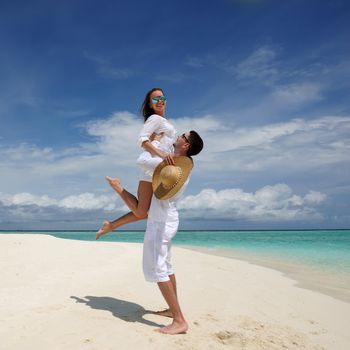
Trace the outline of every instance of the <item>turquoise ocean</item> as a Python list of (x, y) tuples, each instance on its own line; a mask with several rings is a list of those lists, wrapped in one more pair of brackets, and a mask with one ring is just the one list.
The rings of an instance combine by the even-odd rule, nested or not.
[[(295, 280), (299, 286), (319, 291), (350, 303), (350, 230), (287, 230), (273, 231), (257, 230), (255, 231), (179, 231), (174, 239), (172, 244), (194, 250), (198, 250), (206, 253), (239, 259), (278, 270)], [(59, 238), (88, 241), (95, 241), (95, 232), (91, 231), (0, 231), (0, 234), (48, 234)], [(142, 243), (144, 231), (116, 231), (101, 238), (98, 242), (127, 242)]]

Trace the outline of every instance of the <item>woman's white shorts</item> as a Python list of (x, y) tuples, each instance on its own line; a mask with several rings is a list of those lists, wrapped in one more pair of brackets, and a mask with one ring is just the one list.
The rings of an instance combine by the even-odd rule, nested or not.
[(170, 222), (154, 222), (149, 219), (147, 223), (147, 227), (144, 239), (143, 252), (143, 271), (146, 280), (150, 282), (162, 282), (169, 281), (169, 275), (174, 274), (171, 263), (171, 241), (178, 229), (179, 221), (175, 220)]

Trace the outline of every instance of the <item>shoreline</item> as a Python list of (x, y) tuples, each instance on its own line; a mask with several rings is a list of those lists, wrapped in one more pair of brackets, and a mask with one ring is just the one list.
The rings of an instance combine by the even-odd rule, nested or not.
[(240, 260), (191, 251), (177, 246), (173, 246), (173, 261), (177, 277), (180, 303), (190, 327), (186, 335), (171, 336), (153, 332), (157, 328), (170, 323), (169, 319), (150, 312), (165, 308), (164, 302), (156, 285), (145, 281), (142, 272), (142, 243), (93, 242), (59, 239), (50, 235), (20, 235), (0, 235), (0, 263), (2, 267), (2, 277), (0, 281), (0, 330), (1, 348), (14, 350), (46, 348), (53, 350), (94, 349), (114, 350), (117, 346), (127, 350), (137, 349), (174, 350), (191, 349), (218, 350), (224, 347), (246, 350), (269, 349), (347, 350), (350, 339), (347, 328), (350, 321), (350, 305), (322, 294), (296, 287), (294, 281), (275, 270), (252, 264)]
[(288, 278), (292, 279), (297, 287), (318, 292), (336, 299), (350, 304), (350, 276), (346, 274), (341, 274), (334, 275), (329, 272), (325, 272), (315, 267), (311, 268), (302, 263), (298, 264), (291, 262), (283, 261), (271, 256), (265, 257), (257, 254), (240, 252), (233, 249), (217, 248), (213, 249), (204, 247), (181, 245), (181, 247), (190, 250), (200, 252), (211, 255), (224, 257), (232, 259), (237, 259), (258, 266), (266, 267), (282, 273)]
[[(292, 261), (280, 258), (271, 254), (264, 255), (250, 251), (244, 251), (232, 248), (216, 247), (211, 247), (188, 245), (181, 243), (174, 243), (173, 247), (181, 247), (193, 251), (202, 252), (211, 255), (241, 260), (255, 265), (270, 268), (283, 273), (287, 277), (292, 279), (298, 287), (319, 292), (345, 302), (350, 303), (350, 274), (337, 270), (333, 271), (329, 270), (326, 271), (320, 267), (307, 265), (306, 263)], [(44, 231), (38, 235), (47, 235), (61, 239), (68, 240), (83, 241), (89, 241), (94, 242), (94, 240), (82, 240), (78, 238), (64, 237), (60, 237)], [(0, 231), (0, 234), (7, 234), (16, 235), (15, 231)], [(18, 236), (24, 234), (29, 235), (31, 231), (17, 232)], [(123, 243), (119, 241), (102, 241), (98, 242), (119, 243)], [(36, 235), (37, 230), (32, 234)], [(82, 233), (87, 231), (78, 231)], [(66, 232), (74, 232), (70, 230)]]

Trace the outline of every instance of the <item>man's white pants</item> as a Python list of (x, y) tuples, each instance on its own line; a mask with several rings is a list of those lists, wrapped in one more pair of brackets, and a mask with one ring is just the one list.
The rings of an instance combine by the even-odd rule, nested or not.
[(179, 223), (178, 219), (174, 220), (168, 220), (168, 222), (156, 222), (148, 219), (146, 232), (145, 233), (143, 249), (143, 271), (146, 280), (150, 282), (162, 282), (169, 281), (169, 275), (173, 274), (173, 271), (171, 263), (171, 241), (177, 231)]

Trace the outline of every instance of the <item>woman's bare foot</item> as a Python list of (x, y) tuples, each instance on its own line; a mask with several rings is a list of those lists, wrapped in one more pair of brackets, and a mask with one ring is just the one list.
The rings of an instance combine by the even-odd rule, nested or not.
[(152, 313), (156, 315), (172, 318), (173, 317), (171, 312), (170, 309), (164, 309), (166, 310), (156, 311)]
[(181, 334), (186, 333), (186, 332), (188, 329), (188, 324), (185, 322), (177, 322), (173, 321), (173, 323), (167, 326), (157, 329), (156, 330), (156, 331), (161, 333), (173, 335), (177, 334)]
[(111, 176), (106, 176), (105, 178), (109, 183), (112, 188), (119, 194), (121, 194), (123, 191), (124, 190), (119, 179), (115, 179), (110, 177)]
[(112, 224), (108, 221), (104, 221), (101, 228), (100, 228), (96, 234), (96, 240), (97, 240), (103, 235), (113, 230)]

